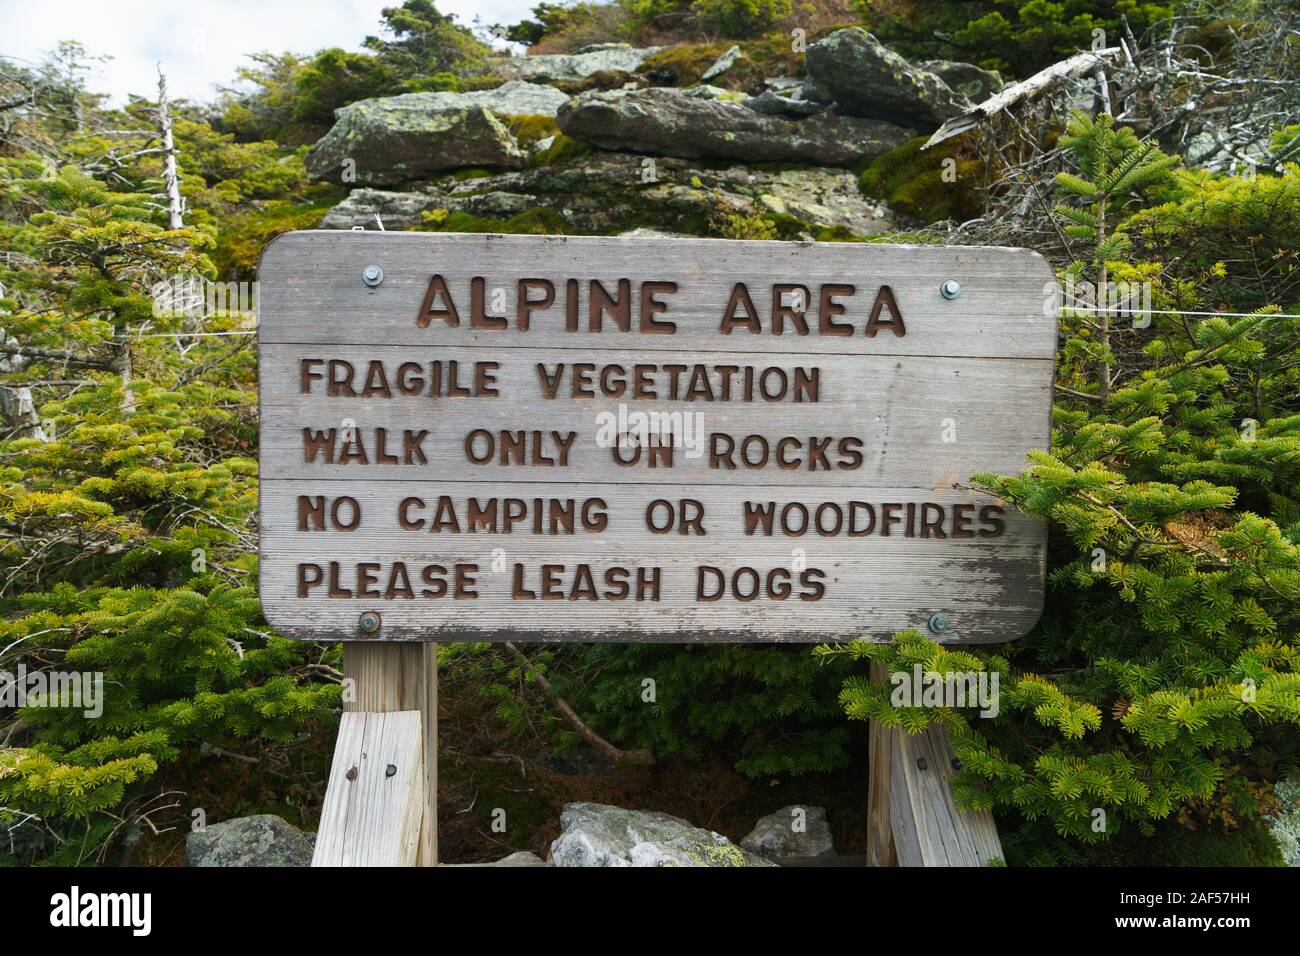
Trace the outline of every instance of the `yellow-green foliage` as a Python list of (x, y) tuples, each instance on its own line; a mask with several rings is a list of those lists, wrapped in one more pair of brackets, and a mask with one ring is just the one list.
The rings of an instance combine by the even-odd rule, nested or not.
[(743, 38), (751, 37), (789, 16), (793, 9), (793, 0), (694, 0), (690, 9), (707, 27), (726, 37)]
[(539, 141), (560, 132), (554, 118), (541, 115), (520, 115), (502, 118), (521, 148), (529, 150)]
[[(764, 77), (781, 75), (798, 76), (803, 74), (803, 58), (791, 50), (789, 37), (779, 33), (738, 43), (743, 55), (728, 71), (708, 81), (713, 85), (728, 89), (761, 92)], [(669, 77), (672, 86), (685, 87), (700, 83), (704, 74), (733, 44), (728, 41), (703, 44), (682, 44), (669, 47), (647, 58), (636, 71), (639, 76), (658, 81)]]
[(466, 212), (437, 209), (423, 212), (421, 224), (412, 231), (521, 234), (566, 234), (569, 230), (562, 216), (550, 209), (536, 206), (503, 220), (480, 217)]
[(860, 176), (861, 189), (868, 195), (886, 200), (894, 210), (930, 223), (949, 219), (961, 222), (976, 217), (981, 209), (980, 186), (984, 169), (982, 162), (962, 154), (962, 138), (950, 140), (930, 150), (921, 150), (928, 137), (920, 136), (873, 160)]
[(536, 167), (559, 164), (586, 156), (594, 152), (595, 148), (583, 141), (567, 136), (562, 133), (557, 133), (553, 142), (545, 149), (531, 156), (528, 162), (529, 167)]
[[(1147, 838), (1170, 844), (1167, 825), (1247, 832), (1274, 809), (1270, 785), (1300, 759), (1300, 371), (1300, 326), (1275, 316), (1295, 303), (1295, 250), (1300, 247), (1300, 168), (1251, 177), (1202, 173), (1170, 174), (1168, 157), (1101, 120), (1082, 118), (1065, 141), (1076, 171), (1057, 180), (1057, 213), (1075, 238), (1078, 279), (1093, 282), (1103, 263), (1118, 277), (1150, 281), (1152, 313), (1145, 325), (1113, 318), (1108, 342), (1100, 341), (1096, 315), (1063, 310), (1056, 381), (1065, 385), (1054, 404), (1051, 452), (1033, 451), (1022, 475), (969, 475), (972, 485), (1050, 523), (1049, 588), (1042, 619), (1027, 637), (1002, 649), (965, 651), (961, 660), (917, 634), (900, 635), (894, 645), (850, 645), (821, 653), (871, 657), (892, 670), (988, 671), (1000, 674), (1000, 714), (991, 720), (945, 710), (892, 708), (884, 688), (859, 677), (845, 684), (841, 700), (849, 717), (879, 719), (913, 732), (933, 720), (948, 724), (961, 766), (953, 790), (965, 805), (996, 811), (1013, 862), (1104, 862), (1101, 843), (1146, 860), (1186, 858), (1190, 837), (1176, 853), (1140, 849)], [(1225, 856), (1270, 863), (1276, 856), (1234, 839), (1223, 844)], [(1104, 396), (1099, 385), (1104, 367), (1124, 370)], [(1196, 316), (1161, 309), (1251, 313)]]
[(257, 262), (266, 244), (274, 237), (288, 231), (317, 228), (330, 208), (344, 198), (346, 191), (343, 187), (322, 185), (312, 190), (313, 196), (309, 201), (273, 200), (229, 216), (216, 244), (212, 257), (218, 275), (226, 279), (248, 279), (255, 273)]

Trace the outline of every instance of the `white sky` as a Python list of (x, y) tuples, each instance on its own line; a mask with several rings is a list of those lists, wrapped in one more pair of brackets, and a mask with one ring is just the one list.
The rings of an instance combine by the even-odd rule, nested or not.
[[(215, 84), (229, 84), (246, 54), (260, 51), (310, 53), (332, 45), (356, 50), (366, 35), (379, 34), (380, 12), (385, 6), (398, 6), (402, 0), (38, 0), (0, 0), (0, 54), (34, 61), (63, 40), (78, 40), (93, 54), (110, 54), (114, 59), (97, 67), (88, 84), (93, 91), (110, 93), (116, 103), (124, 102), (128, 92), (149, 96), (156, 90), (156, 63), (163, 63), (171, 96), (207, 101), (213, 97)], [(528, 17), (537, 0), (435, 0), (443, 14), (456, 14), (460, 23), (469, 27), (476, 14), (486, 23), (512, 23)]]

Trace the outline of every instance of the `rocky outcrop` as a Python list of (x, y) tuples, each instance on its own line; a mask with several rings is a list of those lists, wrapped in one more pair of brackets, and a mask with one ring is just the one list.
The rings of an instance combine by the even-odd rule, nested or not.
[[(461, 93), (441, 92), (410, 93), (381, 99), (391, 108), (435, 111), (463, 107), (482, 106), (499, 117), (531, 115), (555, 116), (558, 110), (569, 98), (567, 94), (549, 85), (513, 80), (494, 88)], [(354, 107), (375, 101), (364, 100), (336, 111), (336, 120)]]
[(590, 803), (570, 803), (565, 806), (561, 815), (562, 834), (552, 843), (550, 861), (552, 866), (577, 867), (683, 866), (688, 867), (743, 866), (770, 866), (774, 864), (734, 844), (719, 834), (693, 826), (680, 818), (654, 811), (631, 811), (612, 806)]
[(321, 224), (322, 229), (350, 229), (358, 226), (377, 229), (381, 226), (387, 230), (407, 230), (421, 223), (423, 212), (436, 207), (436, 201), (428, 192), (397, 192), (366, 188), (352, 190), (346, 198), (327, 213)]
[(217, 823), (190, 833), (186, 840), (186, 863), (192, 867), (305, 867), (310, 865), (313, 851), (314, 835), (304, 833), (279, 817), (267, 813)]
[(842, 115), (828, 110), (798, 121), (758, 112), (741, 103), (670, 88), (653, 88), (644, 90), (594, 92), (578, 95), (558, 111), (557, 122), (564, 133), (602, 147), (690, 158), (721, 158), (760, 162), (801, 162), (822, 165), (849, 165), (897, 147), (917, 133), (890, 122)]
[(760, 819), (751, 833), (742, 839), (740, 845), (744, 848), (768, 859), (798, 858), (834, 855), (835, 851), (824, 807), (805, 807), (796, 805), (783, 808)]
[(639, 67), (645, 59), (662, 49), (662, 47), (636, 48), (623, 43), (589, 45), (575, 54), (547, 54), (513, 57), (495, 62), (492, 66), (493, 73), (508, 79), (520, 79), (541, 82), (570, 82), (580, 80), (599, 72), (614, 72), (631, 73)]
[[(311, 148), (304, 161), (309, 174), (313, 179), (381, 186), (427, 177), (442, 171), (468, 166), (518, 167), (525, 157), (507, 127), (489, 110), (481, 106), (459, 106), (440, 109), (416, 108), (392, 102), (406, 97), (365, 100), (346, 108), (331, 130)], [(346, 177), (350, 169), (354, 178)]]
[(864, 29), (854, 27), (837, 31), (808, 47), (806, 53), (809, 97), (828, 99), (850, 114), (917, 126), (934, 127), (962, 110), (963, 104), (940, 76), (912, 64), (886, 47)]
[[(427, 176), (444, 170), (468, 166), (517, 167), (526, 156), (500, 118), (524, 115), (554, 116), (569, 97), (550, 86), (514, 81), (493, 89), (465, 93), (423, 92), (357, 101), (336, 111), (336, 124), (306, 155), (307, 170), (313, 178), (373, 185), (385, 185)], [(343, 177), (344, 163), (350, 159), (354, 165), (355, 180)]]
[(326, 215), (322, 228), (377, 228), (376, 214), (388, 230), (407, 229), (424, 221), (423, 213), (438, 210), (467, 213), (485, 220), (504, 220), (533, 208), (544, 207), (560, 215), (571, 233), (610, 234), (643, 227), (678, 234), (707, 234), (710, 217), (721, 211), (745, 215), (770, 214), (805, 224), (799, 234), (813, 239), (818, 229), (837, 229), (858, 237), (883, 232), (894, 225), (888, 206), (863, 196), (851, 171), (823, 167), (781, 170), (752, 169), (741, 165), (715, 168), (678, 158), (658, 157), (650, 181), (645, 158), (631, 154), (595, 153), (564, 164), (470, 179), (440, 178), (414, 193), (358, 188)]

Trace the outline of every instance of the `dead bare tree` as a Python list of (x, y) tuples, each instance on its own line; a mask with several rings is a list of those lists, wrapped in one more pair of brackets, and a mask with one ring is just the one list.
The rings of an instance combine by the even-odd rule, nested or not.
[(183, 229), (184, 202), (180, 189), (180, 179), (177, 167), (177, 152), (174, 141), (172, 122), (167, 94), (165, 74), (159, 64), (158, 69), (159, 82), (158, 87), (159, 91), (158, 106), (155, 114), (160, 137), (164, 162), (163, 183), (168, 202), (167, 208), (170, 229)]
[[(1300, 156), (1300, 134), (1274, 145), (1276, 131), (1300, 122), (1300, 14), (1288, 0), (1265, 0), (1250, 20), (1232, 19), (1225, 4), (1208, 4), (1155, 25), (1140, 39), (1125, 27), (1116, 46), (1075, 55), (1003, 91), (946, 123), (927, 144), (939, 150), (947, 140), (961, 135), (961, 148), (983, 157), (985, 210), (980, 218), (962, 223), (944, 222), (928, 230), (947, 243), (1027, 245), (1065, 262), (1075, 258), (1069, 241), (1051, 211), (1051, 181), (1066, 166), (1063, 154), (1054, 144), (1071, 111), (1109, 109), (1117, 122), (1168, 152), (1180, 154), (1188, 165), (1218, 171), (1251, 167), (1275, 170)], [(1215, 49), (1208, 47), (1209, 25), (1215, 26)]]

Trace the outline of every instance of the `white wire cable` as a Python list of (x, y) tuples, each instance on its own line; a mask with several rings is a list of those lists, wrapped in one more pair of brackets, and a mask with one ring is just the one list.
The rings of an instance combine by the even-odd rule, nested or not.
[[(1118, 309), (1108, 309), (1085, 307), (1062, 306), (1061, 311), (1068, 312), (1106, 314), (1116, 317), (1128, 318), (1149, 314), (1176, 315), (1200, 317), (1237, 317), (1241, 318), (1256, 317), (1264, 319), (1300, 319), (1300, 314), (1272, 313), (1243, 313), (1175, 310), (1155, 308), (1125, 315)], [(158, 338), (189, 338), (252, 335), (256, 334), (257, 329), (247, 329), (221, 332), (183, 333), (147, 333), (131, 337), (135, 339)]]

